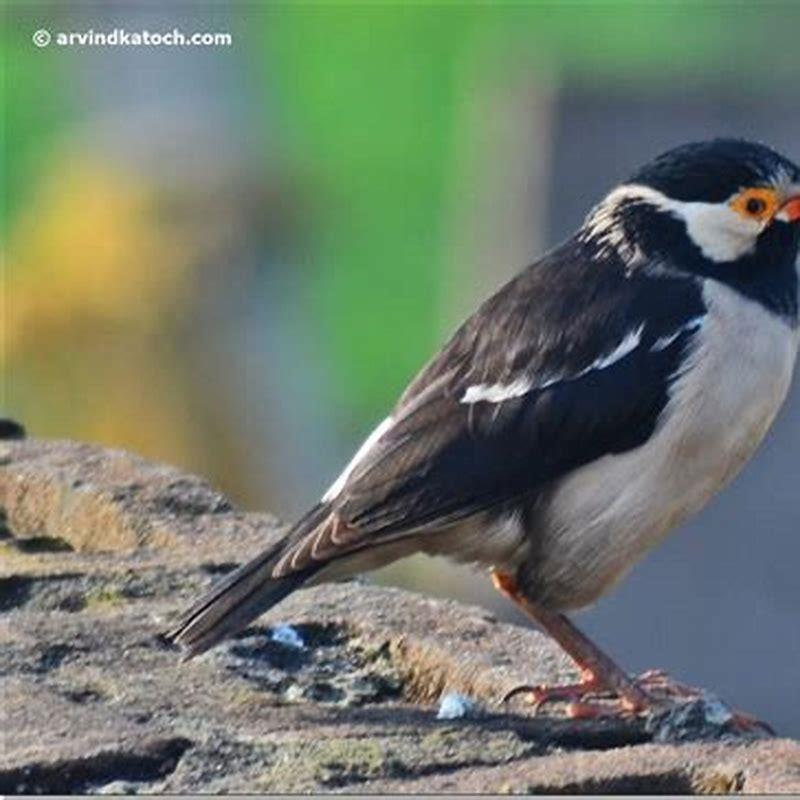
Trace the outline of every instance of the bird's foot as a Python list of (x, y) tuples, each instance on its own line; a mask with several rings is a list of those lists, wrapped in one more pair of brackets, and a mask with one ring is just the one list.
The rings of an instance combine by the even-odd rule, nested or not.
[[(594, 718), (605, 716), (633, 715), (650, 705), (651, 699), (635, 682), (613, 689), (590, 670), (583, 670), (580, 682), (557, 686), (535, 685), (525, 685), (514, 688), (503, 697), (504, 704), (516, 696), (525, 695), (534, 708), (534, 714), (546, 704), (554, 702), (566, 702), (566, 714), (572, 718)], [(593, 702), (600, 700), (606, 702)]]
[(547, 703), (566, 701), (577, 701), (588, 697), (597, 695), (601, 690), (594, 681), (582, 681), (577, 683), (557, 686), (537, 685), (524, 685), (517, 687), (510, 691), (503, 697), (502, 702), (505, 703), (520, 695), (527, 695), (529, 703), (533, 706), (535, 711)]
[(662, 670), (650, 670), (631, 680), (630, 686), (621, 686), (613, 690), (599, 678), (589, 671), (584, 671), (579, 682), (560, 686), (527, 685), (514, 688), (503, 697), (503, 703), (521, 695), (527, 696), (536, 713), (546, 704), (554, 702), (566, 702), (565, 712), (568, 717), (574, 719), (592, 719), (629, 717), (668, 713), (691, 703), (703, 702), (711, 708), (710, 713), (716, 716), (719, 723), (738, 733), (762, 735), (767, 734), (774, 735), (772, 728), (766, 723), (746, 713), (728, 708), (723, 703), (710, 697), (707, 692), (678, 682)]

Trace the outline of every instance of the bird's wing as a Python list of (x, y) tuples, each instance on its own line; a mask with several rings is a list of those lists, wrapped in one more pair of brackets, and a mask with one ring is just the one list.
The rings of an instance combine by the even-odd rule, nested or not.
[(274, 574), (286, 574), (367, 546), (443, 526), (535, 491), (577, 467), (607, 454), (634, 448), (649, 438), (666, 403), (671, 382), (680, 372), (690, 341), (702, 324), (705, 307), (697, 282), (668, 274), (627, 276), (623, 271), (566, 260), (557, 253), (523, 273), (482, 306), (408, 387), (390, 416), (374, 431), (313, 513), (314, 525), (296, 528)]

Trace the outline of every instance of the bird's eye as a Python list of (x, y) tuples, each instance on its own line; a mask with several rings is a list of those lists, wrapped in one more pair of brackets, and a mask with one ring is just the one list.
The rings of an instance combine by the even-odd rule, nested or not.
[(761, 222), (767, 221), (777, 212), (779, 205), (777, 194), (773, 189), (760, 187), (745, 190), (735, 197), (730, 204), (733, 209), (742, 216), (748, 219)]

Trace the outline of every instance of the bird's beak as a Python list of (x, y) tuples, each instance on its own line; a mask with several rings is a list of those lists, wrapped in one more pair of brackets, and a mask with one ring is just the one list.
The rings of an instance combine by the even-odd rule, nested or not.
[(787, 199), (777, 213), (776, 218), (781, 221), (792, 223), (800, 221), (800, 185), (793, 185), (787, 194)]

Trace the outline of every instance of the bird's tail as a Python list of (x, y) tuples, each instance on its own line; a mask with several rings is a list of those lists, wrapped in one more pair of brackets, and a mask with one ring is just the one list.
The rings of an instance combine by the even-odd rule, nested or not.
[(190, 658), (207, 650), (224, 639), (240, 631), (253, 620), (303, 585), (321, 568), (322, 563), (278, 577), (273, 576), (274, 568), (285, 551), (288, 542), (317, 524), (326, 512), (318, 506), (302, 519), (289, 534), (272, 548), (266, 550), (228, 575), (214, 586), (182, 615), (177, 625), (165, 635), (184, 648), (184, 658)]
[(213, 587), (183, 614), (178, 623), (166, 636), (183, 647), (185, 659), (196, 656), (243, 629), (253, 620), (303, 585), (314, 572), (306, 570), (278, 578), (272, 578), (272, 572), (282, 550), (280, 545), (272, 550), (266, 551), (237, 569)]

